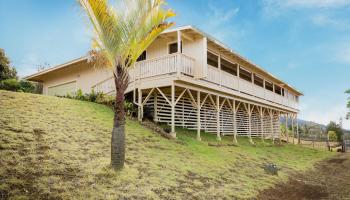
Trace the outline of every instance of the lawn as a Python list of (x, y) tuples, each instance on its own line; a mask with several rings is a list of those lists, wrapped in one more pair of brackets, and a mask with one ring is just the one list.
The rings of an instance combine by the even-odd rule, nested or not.
[[(142, 126), (136, 121), (128, 119), (126, 128), (127, 136), (126, 164), (124, 170), (117, 173), (109, 169), (110, 155), (110, 141), (113, 113), (109, 108), (93, 103), (47, 96), (0, 91), (0, 198), (47, 199), (157, 199), (228, 199), (237, 198), (242, 199), (253, 198), (261, 191), (279, 183), (287, 181), (289, 177), (299, 172), (311, 169), (315, 163), (335, 154), (326, 151), (301, 147), (297, 145), (286, 145), (272, 146), (268, 140), (264, 145), (260, 139), (254, 139), (256, 146), (250, 145), (247, 138), (239, 137), (239, 147), (232, 146), (232, 137), (224, 136), (220, 146), (209, 146), (208, 143), (216, 143), (215, 136), (203, 133), (203, 141), (199, 142), (195, 138), (195, 132), (177, 128), (177, 140), (166, 139)], [(265, 163), (275, 163), (280, 169), (278, 176), (267, 174), (262, 167)]]

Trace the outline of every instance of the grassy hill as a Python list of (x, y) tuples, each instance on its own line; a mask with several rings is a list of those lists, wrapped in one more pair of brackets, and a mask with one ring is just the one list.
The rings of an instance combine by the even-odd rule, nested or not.
[[(190, 198), (194, 199), (235, 198), (253, 198), (262, 190), (284, 181), (297, 172), (309, 169), (318, 161), (334, 155), (326, 151), (309, 149), (293, 145), (274, 146), (261, 143), (259, 139), (255, 139), (257, 146), (251, 146), (245, 138), (238, 138), (240, 143), (239, 147), (225, 145), (219, 147), (209, 146), (207, 142), (215, 142), (215, 136), (203, 133), (203, 142), (195, 141), (195, 132), (178, 129), (178, 138), (174, 140), (168, 140), (149, 130), (132, 120), (127, 120), (127, 142), (126, 165), (124, 170), (117, 173), (109, 169), (110, 153), (110, 137), (113, 113), (110, 109), (104, 106), (92, 103), (46, 96), (0, 91), (0, 198), (63, 199), (114, 199), (118, 198), (133, 199), (175, 199)], [(276, 163), (281, 169), (278, 176), (267, 174), (262, 167), (266, 163)], [(232, 137), (224, 137), (222, 143), (227, 144), (231, 143)]]

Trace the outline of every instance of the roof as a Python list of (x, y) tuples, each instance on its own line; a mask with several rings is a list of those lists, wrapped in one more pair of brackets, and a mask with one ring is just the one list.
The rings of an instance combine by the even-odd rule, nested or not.
[(87, 60), (88, 58), (89, 57), (85, 56), (67, 62), (50, 68), (46, 69), (30, 75), (23, 77), (23, 79), (34, 81), (38, 81), (40, 80), (40, 76), (44, 75), (50, 72), (56, 71), (70, 66), (77, 63)]
[[(299, 91), (295, 88), (289, 84), (284, 81), (283, 81), (260, 66), (242, 56), (232, 49), (210, 35), (191, 25), (185, 25), (187, 26), (183, 26), (170, 29), (166, 30), (161, 34), (164, 34), (174, 32), (176, 31), (187, 30), (189, 29), (194, 31), (205, 37), (210, 41), (221, 47), (230, 53), (234, 55), (253, 66), (262, 72), (274, 79), (282, 83), (287, 87), (295, 92), (299, 95), (303, 95), (303, 93)], [(36, 73), (23, 78), (25, 79), (37, 81), (37, 77), (38, 77), (47, 73), (61, 69), (69, 66), (76, 63), (87, 60), (89, 58), (86, 56), (76, 59), (70, 61), (56, 66)]]

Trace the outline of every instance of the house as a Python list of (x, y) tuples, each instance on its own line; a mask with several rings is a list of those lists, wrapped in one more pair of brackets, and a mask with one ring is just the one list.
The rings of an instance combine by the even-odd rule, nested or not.
[[(130, 71), (130, 82), (126, 93), (133, 94), (134, 103), (139, 107), (139, 119), (142, 120), (144, 107), (152, 110), (154, 121), (168, 123), (171, 127), (172, 134), (176, 137), (175, 126), (184, 127), (197, 130), (197, 135), (200, 140), (200, 130), (217, 134), (218, 140), (223, 135), (245, 135), (250, 137), (275, 138), (289, 137), (280, 131), (280, 118), (284, 116), (287, 124), (290, 117), (292, 121), (297, 118), (299, 97), (303, 94), (291, 86), (232, 50), (209, 35), (192, 26), (185, 26), (163, 32), (139, 58), (137, 63)], [(29, 76), (25, 79), (43, 83), (43, 94), (50, 95), (64, 95), (68, 93), (73, 93), (79, 88), (85, 93), (89, 93), (93, 88), (95, 92), (102, 92), (109, 94), (114, 92), (114, 84), (111, 72), (105, 69), (97, 69), (83, 57)]]

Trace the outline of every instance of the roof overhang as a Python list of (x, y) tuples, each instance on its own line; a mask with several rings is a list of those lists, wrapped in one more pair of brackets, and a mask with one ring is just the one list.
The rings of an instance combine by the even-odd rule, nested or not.
[(33, 74), (25, 77), (23, 77), (23, 79), (31, 81), (40, 82), (42, 82), (44, 78), (47, 74), (61, 70), (76, 64), (83, 62), (87, 62), (88, 58), (87, 56), (72, 60), (68, 62), (58, 65), (57, 66), (46, 69)]

